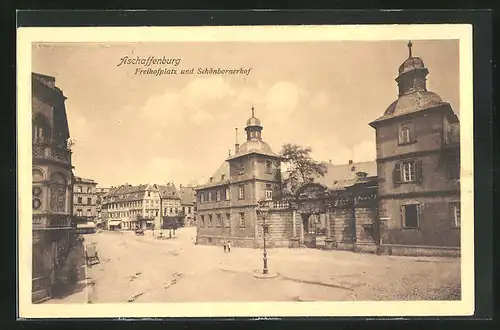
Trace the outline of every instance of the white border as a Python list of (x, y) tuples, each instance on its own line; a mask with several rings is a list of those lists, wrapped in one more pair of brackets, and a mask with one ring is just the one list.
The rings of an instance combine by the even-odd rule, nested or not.
[[(18, 146), (19, 232), (19, 313), (20, 318), (117, 317), (256, 317), (297, 316), (429, 316), (472, 315), (474, 311), (474, 264), (473, 187), (473, 119), (472, 26), (461, 24), (423, 25), (374, 25), (342, 26), (267, 26), (223, 27), (125, 27), (55, 28), (19, 28), (17, 38), (18, 120)], [(447, 39), (459, 39), (460, 57), (461, 180), (461, 207), (463, 222), (461, 227), (462, 265), (462, 301), (450, 301), (373, 302), (367, 301), (331, 302), (187, 303), (149, 304), (107, 304), (55, 305), (45, 304), (35, 305), (31, 303), (31, 203), (28, 198), (31, 194), (31, 93), (31, 42), (100, 42), (239, 41), (272, 42), (353, 40), (361, 41), (402, 40), (416, 40)]]

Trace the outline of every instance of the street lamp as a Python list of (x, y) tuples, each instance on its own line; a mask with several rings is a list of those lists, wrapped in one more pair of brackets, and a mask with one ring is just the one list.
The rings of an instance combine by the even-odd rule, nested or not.
[(266, 235), (268, 232), (269, 226), (270, 225), (266, 223), (266, 217), (264, 213), (263, 217), (263, 221), (262, 225), (263, 231), (263, 236), (264, 246), (263, 259), (264, 265), (263, 270), (263, 274), (268, 274), (267, 258), (266, 241)]

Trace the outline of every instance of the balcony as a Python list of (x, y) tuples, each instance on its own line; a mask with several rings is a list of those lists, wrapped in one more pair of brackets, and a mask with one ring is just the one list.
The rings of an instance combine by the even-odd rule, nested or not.
[(290, 203), (289, 201), (279, 200), (261, 200), (263, 201), (259, 201), (259, 207), (262, 208), (268, 209), (281, 210), (290, 209), (291, 207)]
[(71, 220), (71, 217), (67, 215), (53, 214), (33, 214), (32, 225), (33, 229), (56, 229), (69, 228), (74, 227)]
[(44, 159), (53, 161), (60, 162), (67, 164), (71, 164), (71, 150), (67, 148), (59, 146), (51, 145), (42, 140), (39, 139), (33, 142), (32, 149), (32, 153), (33, 159)]

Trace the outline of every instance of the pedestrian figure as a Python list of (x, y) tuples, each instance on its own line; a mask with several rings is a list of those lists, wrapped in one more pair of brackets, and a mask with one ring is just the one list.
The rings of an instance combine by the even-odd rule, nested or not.
[(226, 252), (227, 248), (227, 246), (226, 241), (223, 242), (224, 252)]
[(229, 253), (231, 249), (231, 241), (228, 241), (227, 244), (227, 249)]

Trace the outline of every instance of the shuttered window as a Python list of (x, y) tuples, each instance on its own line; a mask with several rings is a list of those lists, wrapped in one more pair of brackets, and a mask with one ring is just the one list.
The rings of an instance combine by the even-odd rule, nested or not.
[(422, 170), (422, 160), (412, 160), (410, 161), (404, 161), (396, 163), (393, 171), (393, 181), (395, 185), (398, 184), (412, 182), (420, 181), (423, 179)]

